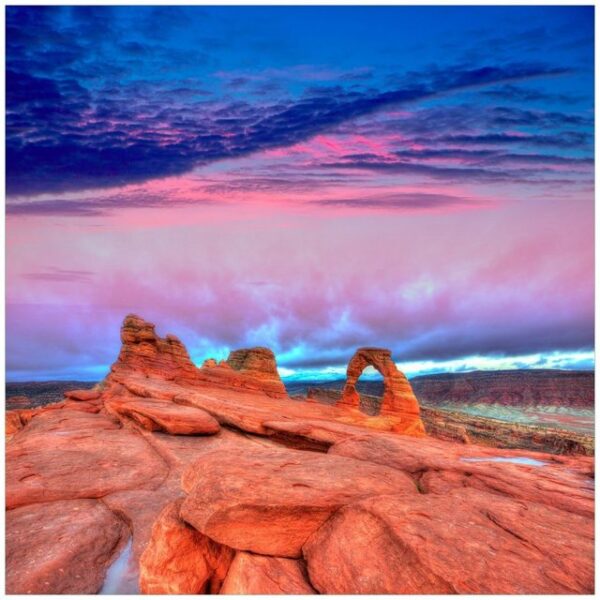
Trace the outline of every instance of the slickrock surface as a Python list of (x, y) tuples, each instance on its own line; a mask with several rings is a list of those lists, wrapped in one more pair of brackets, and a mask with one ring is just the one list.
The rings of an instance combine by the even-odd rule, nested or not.
[(167, 469), (163, 460), (139, 435), (122, 428), (105, 415), (95, 415), (67, 409), (46, 411), (34, 417), (27, 426), (19, 431), (7, 446), (6, 455), (6, 505), (8, 509), (36, 502), (46, 502), (54, 500), (82, 498), (99, 498), (112, 491), (145, 486), (151, 488), (166, 477)]
[(7, 592), (13, 594), (91, 594), (100, 591), (105, 574), (115, 551), (119, 549), (129, 535), (129, 531), (122, 521), (97, 500), (65, 500), (22, 507), (6, 512), (6, 582)]
[[(107, 378), (92, 390), (70, 391), (61, 403), (7, 412), (7, 593), (97, 593), (110, 565), (127, 566), (116, 578), (117, 592), (138, 588), (144, 593), (500, 593), (593, 593), (594, 463), (592, 457), (552, 455), (526, 450), (509, 450), (436, 439), (423, 434), (418, 404), (404, 375), (389, 368), (387, 351), (361, 349), (351, 364), (348, 392), (366, 364), (374, 364), (388, 376), (388, 401), (381, 415), (364, 415), (349, 392), (345, 401), (334, 405), (288, 398), (281, 390), (272, 353), (260, 348), (232, 352), (227, 362), (208, 361), (199, 369), (192, 364), (184, 346), (174, 337), (159, 338), (153, 325), (129, 315), (121, 333), (123, 347)], [(131, 534), (131, 551), (119, 556)]]

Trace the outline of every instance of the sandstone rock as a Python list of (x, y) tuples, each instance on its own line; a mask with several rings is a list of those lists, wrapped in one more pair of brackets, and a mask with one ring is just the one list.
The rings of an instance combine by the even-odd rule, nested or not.
[(256, 348), (234, 350), (230, 353), (226, 362), (232, 369), (257, 380), (261, 383), (261, 387), (266, 390), (284, 397), (288, 395), (277, 370), (275, 355), (270, 349), (262, 347), (254, 347)]
[(170, 402), (152, 400), (130, 399), (125, 398), (118, 400), (109, 400), (106, 404), (108, 409), (113, 411), (120, 415), (131, 418), (145, 428), (151, 431), (164, 431), (171, 434), (191, 435), (196, 434), (213, 434), (219, 431), (219, 424), (212, 416), (202, 409), (177, 404)]
[(99, 592), (107, 569), (128, 536), (127, 526), (101, 503), (95, 500), (82, 499), (42, 503), (10, 510), (6, 514), (6, 592), (10, 594), (93, 594)]
[(379, 496), (343, 508), (309, 539), (304, 549), (311, 581), (322, 594), (448, 594), (452, 593), (535, 594), (594, 593), (593, 550), (593, 521), (543, 505), (519, 502), (491, 494), (466, 489), (458, 490), (446, 496)]
[(34, 417), (24, 429), (12, 439), (6, 450), (6, 499), (7, 509), (33, 503), (76, 498), (99, 498), (113, 491), (137, 487), (151, 489), (163, 480), (168, 471), (164, 462), (140, 435), (123, 429), (106, 416), (65, 409), (46, 411)]
[(368, 366), (372, 366), (380, 372), (383, 377), (384, 390), (381, 406), (381, 414), (394, 416), (401, 419), (401, 423), (397, 428), (398, 432), (417, 436), (426, 434), (419, 415), (419, 404), (406, 377), (397, 368), (391, 357), (391, 352), (385, 349), (377, 348), (359, 348), (350, 361), (347, 368), (347, 378), (340, 403), (346, 405), (358, 408), (360, 404), (360, 396), (356, 389), (356, 384), (364, 369)]
[(80, 390), (69, 390), (64, 392), (64, 397), (69, 400), (80, 401), (91, 401), (96, 400), (100, 398), (101, 394), (100, 390), (92, 389), (84, 389)]
[(140, 587), (143, 594), (187, 594), (218, 593), (233, 556), (232, 550), (213, 541), (190, 527), (179, 518), (180, 501), (175, 501), (166, 506), (153, 526), (151, 539), (140, 559)]
[(5, 412), (5, 436), (10, 437), (18, 431), (23, 428), (24, 424), (21, 418), (19, 410), (13, 410)]
[(192, 362), (184, 345), (174, 335), (168, 335), (163, 339), (156, 334), (154, 325), (135, 315), (128, 315), (124, 320), (121, 330), (121, 337), (122, 347), (116, 362), (112, 365), (110, 374), (107, 378), (108, 383), (115, 381), (119, 381), (128, 374), (135, 373), (148, 377), (155, 376), (168, 380), (192, 383), (198, 379), (198, 370)]
[(315, 590), (309, 583), (304, 562), (299, 560), (257, 555), (245, 552), (238, 552), (232, 562), (220, 592), (222, 594), (246, 595), (251, 594), (275, 595), (286, 594), (314, 594)]
[[(406, 436), (396, 436), (388, 434), (367, 434), (334, 444), (329, 450), (330, 454), (346, 456), (392, 467), (414, 475), (418, 480), (421, 491), (429, 493), (444, 494), (455, 488), (470, 487), (519, 499), (541, 503), (582, 515), (593, 515), (594, 492), (589, 482), (590, 459), (586, 457), (562, 457), (525, 451), (503, 450), (472, 445), (464, 445), (430, 439), (424, 443)], [(495, 461), (499, 458), (504, 460), (512, 458), (539, 460), (543, 466), (532, 466)]]
[(98, 413), (103, 407), (98, 403), (93, 401), (71, 400), (65, 400), (63, 407), (68, 409), (73, 410), (91, 413)]
[(208, 452), (185, 470), (182, 480), (182, 488), (188, 493), (180, 512), (182, 518), (202, 533), (223, 544), (239, 550), (248, 550), (256, 553), (295, 558), (300, 556), (302, 546), (309, 535), (324, 523), (335, 510), (348, 503), (373, 495), (391, 493), (418, 494), (415, 484), (409, 476), (394, 469), (341, 457), (291, 450), (262, 449), (258, 447), (252, 452), (232, 450), (225, 455), (219, 451)]

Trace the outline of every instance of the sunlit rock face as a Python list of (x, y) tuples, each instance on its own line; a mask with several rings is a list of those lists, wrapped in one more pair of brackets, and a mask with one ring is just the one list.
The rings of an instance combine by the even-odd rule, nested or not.
[[(130, 315), (123, 324), (121, 352), (108, 377), (94, 389), (69, 391), (63, 401), (38, 408), (9, 411), (6, 455), (7, 589), (8, 593), (126, 593), (134, 589), (149, 594), (232, 593), (263, 594), (294, 593), (592, 593), (594, 589), (594, 460), (586, 456), (559, 456), (522, 449), (509, 450), (424, 436), (419, 407), (404, 376), (395, 368), (388, 350), (361, 348), (350, 362), (343, 401), (328, 405), (304, 398), (291, 399), (281, 391), (273, 353), (262, 348), (233, 351), (226, 362), (207, 361), (199, 370), (191, 362), (184, 346), (172, 336), (158, 337), (152, 324)], [(356, 380), (369, 363), (382, 373), (386, 387), (381, 414), (367, 416), (356, 403)]]
[(424, 428), (419, 415), (419, 404), (405, 375), (398, 370), (392, 359), (390, 350), (379, 348), (359, 348), (350, 361), (347, 368), (347, 380), (341, 397), (340, 404), (358, 408), (360, 404), (360, 396), (356, 389), (356, 383), (366, 367), (372, 366), (382, 375), (384, 388), (380, 412), (381, 416), (392, 416), (397, 418), (401, 421), (396, 431), (415, 435), (424, 434)]
[(185, 347), (178, 338), (170, 334), (163, 338), (156, 334), (154, 325), (135, 315), (128, 315), (123, 322), (121, 329), (121, 351), (116, 361), (112, 366), (108, 380), (118, 381), (129, 373), (135, 373), (149, 377), (154, 376), (167, 380), (185, 382), (194, 382), (198, 377), (198, 370), (192, 362)]

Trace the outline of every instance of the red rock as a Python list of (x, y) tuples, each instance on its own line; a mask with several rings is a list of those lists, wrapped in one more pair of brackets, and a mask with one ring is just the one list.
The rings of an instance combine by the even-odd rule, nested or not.
[(279, 395), (283, 397), (288, 396), (286, 390), (277, 370), (275, 355), (270, 349), (262, 347), (254, 347), (256, 348), (234, 350), (230, 353), (226, 362), (233, 370), (241, 373), (249, 378), (256, 379), (259, 383), (259, 388), (275, 395)]
[(128, 536), (127, 526), (99, 501), (83, 499), (36, 504), (11, 510), (6, 513), (6, 593), (11, 594), (93, 594), (98, 592), (102, 585), (107, 568)]
[(304, 562), (299, 560), (257, 555), (245, 552), (238, 552), (232, 562), (220, 592), (222, 594), (246, 595), (251, 594), (275, 595), (286, 594), (314, 594), (315, 590), (309, 583)]
[(122, 429), (107, 416), (63, 409), (44, 412), (34, 417), (25, 428), (11, 440), (6, 449), (6, 504), (8, 509), (37, 502), (81, 498), (98, 498), (114, 491), (136, 487), (150, 489), (157, 486), (165, 477), (168, 471), (164, 462), (141, 436), (133, 432)]
[(215, 434), (220, 430), (219, 423), (207, 412), (198, 408), (180, 405), (170, 402), (151, 400), (131, 399), (126, 398), (118, 400), (110, 400), (106, 402), (107, 409), (121, 415), (132, 419), (149, 431), (164, 431), (171, 434), (190, 435), (195, 434)]
[(66, 400), (63, 406), (67, 409), (92, 413), (98, 413), (103, 408), (99, 403), (91, 401), (73, 400)]
[(124, 320), (121, 330), (121, 337), (122, 347), (116, 362), (112, 365), (110, 374), (107, 378), (107, 383), (118, 382), (128, 374), (135, 373), (147, 376), (155, 376), (168, 380), (192, 383), (197, 380), (198, 370), (192, 362), (184, 345), (174, 335), (168, 335), (163, 339), (156, 334), (154, 325), (135, 315), (128, 315)]
[(18, 431), (23, 428), (24, 424), (21, 418), (19, 410), (13, 410), (5, 412), (5, 436), (10, 437)]
[(339, 403), (357, 408), (360, 406), (360, 396), (356, 389), (356, 383), (364, 370), (368, 366), (372, 366), (382, 375), (384, 388), (380, 414), (393, 416), (401, 420), (395, 430), (401, 433), (418, 436), (425, 435), (425, 431), (419, 415), (419, 404), (405, 375), (399, 371), (393, 361), (389, 350), (380, 348), (359, 348), (350, 361), (347, 368), (347, 380)]
[(81, 390), (70, 390), (64, 392), (64, 397), (69, 400), (80, 401), (91, 401), (99, 399), (101, 395), (101, 391), (96, 389), (83, 389)]
[[(520, 450), (504, 450), (452, 443), (428, 438), (426, 443), (404, 436), (396, 436), (388, 434), (365, 434), (336, 444), (329, 449), (330, 454), (346, 456), (392, 467), (414, 475), (419, 481), (420, 488), (425, 492), (443, 494), (455, 488), (470, 487), (519, 499), (537, 502), (560, 508), (566, 511), (589, 516), (594, 514), (594, 491), (590, 484), (591, 464), (588, 457), (563, 457)], [(531, 458), (546, 464), (540, 467), (492, 461), (498, 458), (516, 457)], [(482, 458), (493, 459), (489, 462), (478, 460)], [(477, 462), (464, 461), (475, 458)]]
[(372, 495), (400, 492), (417, 496), (416, 485), (409, 476), (394, 469), (342, 457), (291, 450), (262, 449), (258, 445), (253, 452), (232, 449), (227, 454), (217, 451), (208, 452), (184, 471), (182, 486), (187, 495), (180, 512), (182, 518), (202, 533), (223, 544), (239, 550), (248, 550), (256, 553), (295, 558), (300, 556), (302, 546), (309, 535), (317, 529), (341, 506)]
[(331, 594), (471, 594), (540, 594), (593, 593), (594, 585), (594, 535), (593, 520), (539, 504), (518, 502), (492, 494), (465, 489), (443, 496), (422, 495), (413, 497), (391, 495), (376, 497), (343, 508), (309, 539), (304, 549), (311, 581), (319, 592)]
[(175, 501), (166, 506), (153, 526), (151, 539), (140, 559), (140, 590), (146, 594), (185, 594), (218, 593), (233, 556), (233, 551), (214, 542), (190, 527), (179, 518), (180, 501)]

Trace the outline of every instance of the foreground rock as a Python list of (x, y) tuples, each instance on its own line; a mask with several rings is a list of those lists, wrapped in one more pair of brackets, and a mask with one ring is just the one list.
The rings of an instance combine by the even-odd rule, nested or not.
[(127, 526), (100, 502), (93, 500), (65, 500), (54, 502), (37, 504), (8, 511), (6, 518), (6, 591), (10, 594), (96, 594), (101, 587), (108, 567), (129, 535)]
[(143, 594), (185, 594), (218, 593), (233, 557), (233, 550), (216, 543), (190, 527), (179, 518), (180, 500), (167, 505), (153, 526), (151, 539), (140, 560), (140, 587)]
[(288, 594), (299, 594), (303, 595), (316, 593), (314, 588), (310, 585), (304, 561), (276, 557), (262, 556), (245, 552), (238, 552), (230, 567), (225, 580), (221, 589), (221, 594), (234, 594), (238, 595), (263, 594), (273, 595)]
[(417, 495), (416, 485), (409, 476), (395, 469), (343, 457), (289, 450), (257, 449), (252, 453), (230, 451), (225, 461), (220, 452), (206, 453), (183, 473), (182, 486), (187, 495), (180, 510), (182, 518), (208, 537), (238, 550), (248, 550), (256, 553), (293, 558), (301, 556), (302, 547), (307, 538), (327, 520), (341, 506), (370, 496), (400, 492), (409, 496)]
[(471, 490), (455, 490), (446, 496), (422, 495), (407, 501), (405, 496), (380, 496), (342, 508), (309, 540), (304, 549), (311, 581), (321, 593), (336, 594), (505, 594), (594, 593), (594, 570), (589, 558), (593, 552), (593, 525), (590, 519), (568, 515), (562, 511), (534, 503), (527, 505), (496, 495)]
[(65, 499), (88, 498), (99, 498), (110, 492), (134, 487), (152, 489), (166, 477), (168, 470), (163, 460), (138, 434), (121, 428), (107, 416), (64, 409), (58, 409), (39, 414), (14, 436), (6, 450), (6, 505), (8, 509), (34, 503)]

